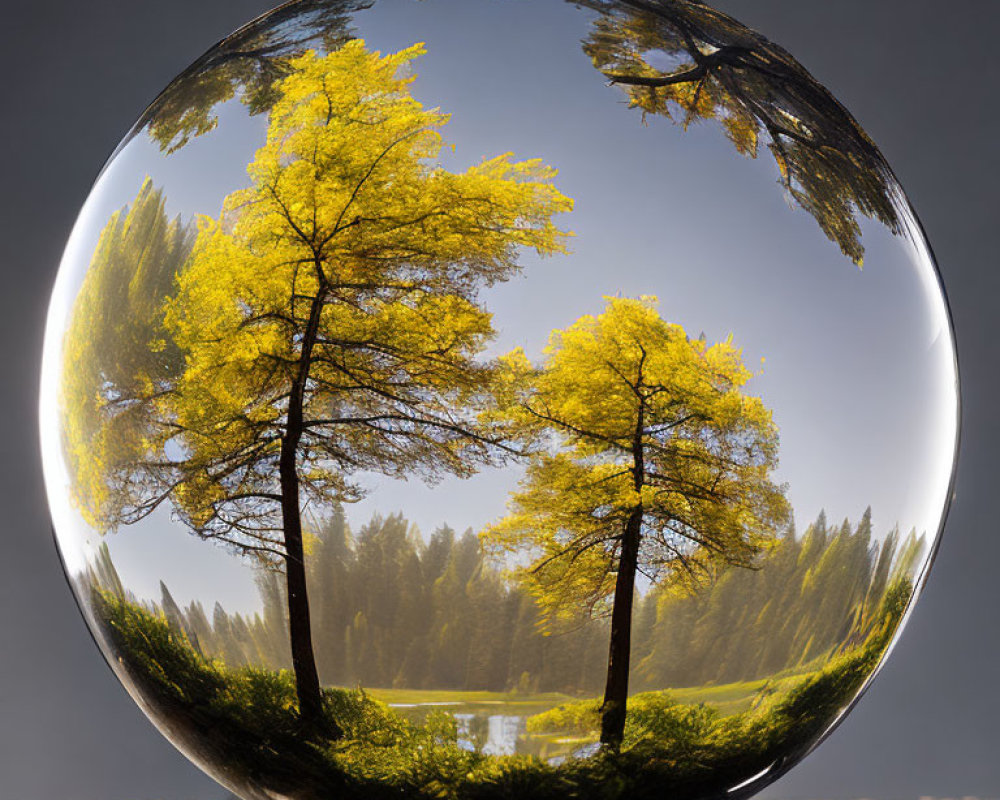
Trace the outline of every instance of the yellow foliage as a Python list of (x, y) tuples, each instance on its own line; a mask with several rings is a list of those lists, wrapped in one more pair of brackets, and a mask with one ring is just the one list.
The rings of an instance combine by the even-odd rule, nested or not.
[(74, 305), (63, 341), (63, 366), (60, 393), (63, 444), (72, 484), (71, 492), (83, 517), (102, 532), (115, 527), (136, 498), (136, 487), (132, 479), (136, 465), (152, 459), (153, 431), (158, 428), (154, 400), (179, 370), (180, 354), (163, 330), (161, 304), (172, 287), (173, 277), (186, 260), (192, 241), (191, 232), (176, 220), (167, 220), (162, 193), (146, 177), (131, 205), (113, 214), (102, 231)]
[(762, 401), (741, 391), (751, 376), (731, 338), (711, 345), (687, 336), (681, 326), (664, 321), (657, 312), (655, 297), (637, 299), (609, 298), (601, 315), (580, 317), (569, 329), (553, 331), (541, 365), (533, 369), (521, 350), (509, 354), (503, 362), (509, 373), (500, 413), (534, 451), (525, 479), (510, 501), (510, 514), (481, 533), (483, 544), (497, 556), (513, 559), (512, 573), (532, 591), (553, 622), (606, 611), (612, 598), (626, 523), (637, 510), (643, 516), (639, 568), (650, 579), (704, 580), (715, 573), (720, 563), (751, 565), (788, 514), (783, 489), (768, 478), (777, 463), (778, 431)]
[[(490, 316), (477, 297), (481, 289), (516, 275), (522, 248), (544, 255), (565, 252), (567, 235), (551, 219), (572, 209), (572, 201), (553, 187), (556, 170), (537, 159), (516, 161), (510, 153), (488, 158), (461, 173), (445, 170), (438, 161), (448, 115), (425, 107), (409, 93), (415, 78), (406, 67), (425, 50), (420, 44), (384, 56), (353, 39), (325, 56), (312, 51), (288, 60), (288, 75), (276, 84), (266, 140), (248, 167), (249, 187), (227, 196), (219, 218), (200, 216), (191, 257), (170, 275), (171, 289), (154, 297), (142, 343), (147, 356), (168, 350), (176, 357), (170, 374), (146, 376), (142, 368), (107, 385), (89, 380), (109, 395), (141, 385), (148, 398), (141, 430), (116, 438), (129, 446), (127, 467), (116, 473), (103, 451), (93, 452), (78, 472), (80, 497), (109, 510), (102, 518), (105, 528), (147, 512), (168, 494), (181, 517), (196, 531), (269, 558), (281, 544), (279, 456), (284, 443), (292, 442), (302, 502), (351, 502), (362, 493), (350, 476), (360, 469), (432, 479), (442, 473), (465, 475), (503, 455), (484, 412), (500, 370), (479, 356), (494, 333)], [(74, 353), (94, 315), (78, 303), (79, 322), (67, 338)], [(125, 417), (112, 414), (89, 428), (114, 427)]]

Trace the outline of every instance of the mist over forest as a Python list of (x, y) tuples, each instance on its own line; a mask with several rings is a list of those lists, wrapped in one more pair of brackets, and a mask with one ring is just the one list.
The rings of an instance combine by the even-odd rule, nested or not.
[[(528, 591), (505, 578), (501, 566), (486, 558), (475, 533), (441, 526), (426, 542), (402, 514), (378, 515), (354, 531), (339, 508), (316, 526), (311, 542), (309, 581), (318, 669), (324, 685), (494, 691), (547, 692), (587, 695), (599, 692), (607, 663), (608, 619), (583, 617), (551, 633), (543, 628), (541, 611)], [(755, 570), (732, 568), (692, 593), (661, 584), (636, 597), (632, 691), (754, 680), (806, 668), (863, 641), (877, 620), (877, 611), (888, 586), (901, 577), (911, 578), (925, 547), (925, 537), (892, 529), (879, 538), (872, 529), (870, 508), (857, 520), (831, 524), (823, 513), (799, 536), (789, 526)], [(290, 667), (286, 604), (282, 576), (273, 570), (257, 572), (260, 613), (230, 613), (219, 602), (210, 608), (197, 601), (181, 607), (162, 581), (159, 600), (131, 596), (116, 569), (106, 545), (102, 545), (92, 565), (89, 579), (161, 614), (202, 653), (233, 666), (254, 664), (282, 670)]]

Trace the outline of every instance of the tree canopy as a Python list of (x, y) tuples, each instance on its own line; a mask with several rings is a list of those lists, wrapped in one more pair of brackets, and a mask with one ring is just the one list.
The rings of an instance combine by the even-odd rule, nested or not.
[(245, 547), (280, 548), (279, 496), (273, 484), (282, 441), (295, 425), (305, 499), (325, 504), (356, 498), (362, 489), (346, 476), (364, 469), (399, 475), (469, 474), (478, 462), (503, 454), (485, 432), (477, 433), (472, 409), (488, 390), (495, 368), (477, 356), (493, 333), (489, 314), (476, 299), (479, 289), (514, 275), (520, 246), (548, 254), (563, 250), (563, 236), (550, 217), (572, 206), (550, 183), (556, 172), (536, 160), (516, 162), (504, 154), (456, 174), (435, 166), (447, 115), (423, 108), (407, 91), (412, 78), (399, 78), (400, 69), (423, 52), (419, 45), (386, 57), (368, 51), (359, 39), (324, 57), (309, 53), (291, 62), (293, 71), (281, 84), (282, 96), (272, 110), (267, 142), (248, 169), (253, 186), (229, 196), (221, 219), (202, 218), (194, 253), (166, 310), (167, 329), (187, 358), (185, 371), (162, 408), (176, 422), (171, 437), (186, 455), (174, 465), (178, 510), (193, 527)]
[(63, 435), (74, 499), (87, 522), (104, 531), (129, 520), (127, 509), (143, 500), (142, 462), (149, 456), (145, 444), (159, 423), (156, 399), (171, 388), (184, 363), (182, 355), (163, 327), (163, 302), (172, 290), (174, 278), (186, 262), (195, 238), (195, 231), (178, 218), (167, 218), (164, 195), (147, 177), (131, 204), (113, 214), (101, 233), (73, 309), (65, 337), (63, 380), (61, 395), (64, 424)]
[[(859, 266), (864, 257), (859, 216), (878, 220), (897, 236), (905, 231), (899, 213), (903, 199), (894, 174), (877, 148), (851, 114), (786, 51), (702, 0), (567, 0), (599, 12), (583, 48), (597, 69), (627, 92), (630, 104), (646, 114), (676, 119), (686, 127), (693, 122), (716, 120), (739, 153), (756, 158), (762, 143), (772, 152), (786, 196), (816, 220), (825, 235)], [(224, 40), (173, 81), (144, 114), (137, 127), (144, 130), (168, 154), (216, 127), (218, 107), (237, 98), (253, 115), (269, 111), (280, 95), (278, 85), (291, 71), (291, 61), (313, 46), (333, 50), (356, 36), (350, 25), (354, 15), (370, 7), (374, 0), (302, 0), (284, 5)]]
[(636, 507), (643, 513), (640, 571), (653, 582), (668, 576), (699, 583), (721, 564), (750, 565), (788, 513), (783, 491), (768, 478), (777, 461), (778, 431), (762, 401), (740, 391), (751, 375), (731, 339), (711, 345), (688, 337), (681, 326), (665, 322), (656, 311), (656, 298), (611, 298), (600, 316), (584, 316), (565, 330), (554, 330), (541, 365), (532, 368), (521, 350), (508, 356), (514, 389), (506, 412), (537, 447), (523, 483), (512, 499), (510, 515), (483, 532), (484, 543), (496, 553), (534, 553), (530, 563), (514, 568), (519, 579), (530, 584), (553, 622), (575, 619), (583, 605), (591, 616), (609, 612), (623, 528)]

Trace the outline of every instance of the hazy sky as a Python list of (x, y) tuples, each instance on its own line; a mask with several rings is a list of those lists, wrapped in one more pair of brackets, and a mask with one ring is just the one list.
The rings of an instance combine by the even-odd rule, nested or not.
[[(755, 377), (746, 389), (765, 398), (781, 431), (780, 481), (786, 481), (800, 531), (824, 507), (832, 520), (856, 519), (870, 503), (878, 535), (898, 524), (934, 533), (943, 502), (954, 430), (951, 346), (934, 280), (922, 254), (874, 223), (864, 224), (865, 268), (859, 271), (822, 234), (813, 218), (785, 201), (774, 162), (765, 150), (756, 161), (741, 157), (713, 124), (683, 128), (626, 108), (622, 91), (607, 85), (578, 45), (588, 32), (590, 15), (567, 4), (475, 4), (457, 0), (428, 3), (385, 2), (356, 16), (356, 28), (371, 48), (390, 52), (423, 40), (429, 51), (416, 62), (416, 97), (453, 115), (443, 134), (457, 149), (445, 164), (455, 170), (508, 150), (520, 158), (538, 157), (561, 170), (555, 184), (577, 203), (557, 224), (574, 231), (570, 255), (542, 259), (525, 253), (523, 275), (484, 294), (499, 333), (492, 353), (520, 346), (537, 357), (550, 331), (603, 308), (603, 295), (657, 295), (663, 317), (713, 341), (732, 333)], [(245, 167), (266, 133), (266, 116), (251, 117), (234, 101), (221, 109), (218, 129), (167, 157), (142, 133), (127, 145), (100, 181), (78, 224), (67, 252), (53, 319), (57, 323), (78, 285), (101, 228), (115, 209), (132, 200), (147, 173), (166, 193), (169, 213), (217, 215), (223, 196), (246, 183)], [(233, 611), (258, 604), (249, 573), (228, 553), (193, 538), (164, 511), (108, 540), (126, 584), (140, 595), (155, 597), (162, 577), (179, 601), (219, 599)], [(403, 511), (426, 535), (441, 523), (476, 529), (501, 515), (520, 470), (486, 470), (470, 480), (446, 480), (433, 487), (369, 476), (369, 497), (347, 510), (352, 525), (360, 524), (375, 512)], [(64, 509), (65, 528), (83, 525)], [(456, 34), (488, 30), (489, 36)]]

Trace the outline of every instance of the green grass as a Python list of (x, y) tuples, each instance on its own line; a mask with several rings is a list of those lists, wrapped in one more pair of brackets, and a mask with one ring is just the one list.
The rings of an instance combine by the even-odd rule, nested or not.
[(374, 698), (392, 706), (436, 704), (475, 705), (502, 705), (509, 708), (555, 705), (571, 701), (573, 697), (566, 694), (555, 692), (531, 694), (522, 694), (515, 692), (465, 691), (366, 688), (365, 691)]
[[(806, 751), (860, 687), (886, 649), (911, 593), (911, 586), (902, 583), (887, 593), (880, 626), (863, 644), (830, 660), (824, 667), (804, 675), (714, 687), (635, 694), (630, 700), (621, 750), (603, 749), (591, 756), (553, 762), (527, 755), (495, 757), (460, 746), (454, 707), (435, 707), (431, 703), (540, 711), (529, 717), (528, 730), (554, 744), (592, 739), (601, 698), (575, 700), (559, 694), (326, 689), (324, 693), (325, 726), (304, 730), (297, 715), (294, 677), (288, 672), (249, 667), (231, 668), (219, 660), (206, 660), (161, 616), (110, 593), (94, 590), (93, 608), (105, 636), (129, 682), (179, 746), (204, 758), (224, 780), (253, 796), (287, 796), (302, 800), (566, 800), (688, 800), (717, 795), (781, 759), (795, 760)], [(419, 720), (409, 718), (389, 705), (424, 704)], [(736, 714), (721, 711), (726, 705), (750, 705)]]
[(724, 716), (735, 715), (749, 710), (764, 697), (786, 692), (814, 670), (805, 670), (800, 673), (789, 673), (780, 678), (771, 678), (712, 686), (689, 687), (670, 689), (669, 693), (677, 703), (691, 705), (706, 704), (714, 706)]
[[(565, 693), (553, 692), (526, 694), (513, 692), (426, 690), (395, 688), (365, 688), (366, 694), (392, 707), (427, 706), (441, 706), (443, 710), (451, 710), (448, 706), (460, 707), (464, 710), (471, 709), (488, 710), (491, 706), (496, 708), (496, 713), (532, 714), (545, 708), (572, 702), (579, 699)], [(813, 670), (804, 670), (800, 673), (787, 673), (778, 679), (772, 678), (708, 686), (673, 688), (668, 691), (675, 702), (688, 705), (709, 704), (717, 708), (721, 715), (728, 716), (749, 710), (761, 696), (762, 691), (769, 695), (780, 693), (788, 690)]]

